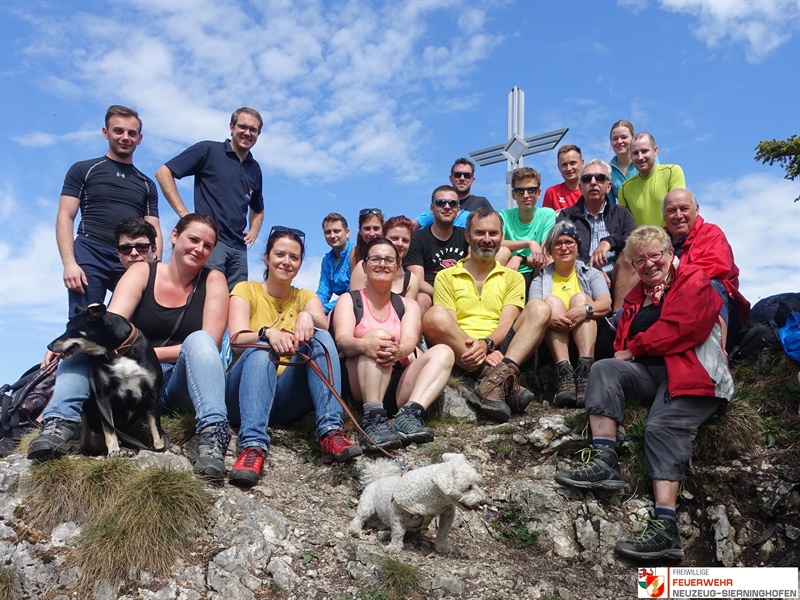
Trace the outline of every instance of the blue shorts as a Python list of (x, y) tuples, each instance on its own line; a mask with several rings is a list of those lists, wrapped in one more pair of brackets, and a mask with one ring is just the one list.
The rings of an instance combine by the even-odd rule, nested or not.
[(74, 255), (77, 263), (85, 273), (88, 283), (84, 288), (85, 294), (68, 290), (69, 310), (69, 319), (76, 314), (78, 308), (84, 309), (90, 304), (104, 302), (107, 290), (112, 292), (125, 270), (116, 253), (116, 249), (113, 247), (85, 236), (78, 236), (74, 242)]

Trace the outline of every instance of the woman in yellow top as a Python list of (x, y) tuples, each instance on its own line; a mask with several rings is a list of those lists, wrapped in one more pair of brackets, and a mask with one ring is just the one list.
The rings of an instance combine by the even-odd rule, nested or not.
[[(605, 316), (611, 310), (611, 297), (602, 271), (589, 266), (577, 259), (581, 243), (580, 236), (574, 223), (568, 220), (556, 222), (545, 240), (544, 249), (553, 259), (532, 282), (529, 297), (544, 300), (551, 309), (551, 317), (545, 339), (555, 362), (558, 375), (557, 391), (554, 400), (554, 406), (584, 406), (588, 375), (594, 360), (594, 353), (597, 334), (597, 319)], [(574, 371), (570, 362), (569, 353), (570, 335), (578, 349), (578, 365)]]
[[(242, 352), (226, 377), (226, 400), (231, 421), (240, 420), (238, 458), (228, 478), (235, 485), (252, 486), (258, 482), (270, 441), (267, 429), (269, 421), (284, 424), (294, 422), (313, 409), (316, 413), (316, 424), (320, 436), (323, 461), (329, 463), (333, 461), (342, 462), (361, 454), (361, 448), (347, 440), (342, 431), (342, 407), (321, 379), (306, 365), (279, 367), (269, 359), (269, 352), (253, 347)], [(337, 350), (327, 329), (328, 325), (321, 302), (314, 292), (294, 287), (292, 283), (299, 271), (304, 257), (305, 234), (299, 230), (276, 226), (270, 232), (264, 257), (266, 266), (264, 282), (241, 282), (232, 289), (228, 315), (228, 329), (233, 334), (243, 331), (236, 339), (236, 343), (267, 343), (284, 359), (298, 360), (296, 353), (300, 350), (314, 359), (340, 394), (341, 388), (341, 374)], [(326, 350), (330, 358), (331, 372), (327, 372)]]

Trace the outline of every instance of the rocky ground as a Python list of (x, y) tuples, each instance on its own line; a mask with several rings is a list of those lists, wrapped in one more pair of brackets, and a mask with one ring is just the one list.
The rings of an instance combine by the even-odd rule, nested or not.
[[(223, 598), (339, 599), (440, 598), (486, 599), (517, 598), (636, 598), (637, 565), (612, 556), (615, 540), (638, 532), (643, 524), (636, 519), (650, 504), (649, 484), (637, 478), (634, 467), (625, 468), (628, 485), (622, 493), (581, 493), (554, 484), (555, 470), (575, 463), (575, 450), (583, 446), (580, 411), (555, 410), (542, 401), (502, 426), (478, 420), (462, 400), (468, 389), (450, 390), (443, 404), (443, 415), (435, 418), (436, 441), (400, 451), (399, 456), (411, 469), (438, 461), (444, 451), (463, 452), (480, 472), (488, 503), (477, 512), (459, 512), (450, 538), (456, 553), (444, 557), (434, 552), (435, 526), (418, 536), (407, 536), (404, 550), (386, 562), (385, 543), (374, 531), (357, 540), (346, 532), (359, 498), (358, 465), (374, 458), (365, 455), (350, 465), (323, 465), (307, 426), (275, 431), (262, 482), (250, 490), (210, 486), (215, 502), (206, 526), (195, 528), (187, 559), (176, 562), (170, 579), (157, 579), (146, 573), (132, 573), (118, 586), (99, 580), (89, 592), (76, 590), (78, 574), (66, 561), (78, 538), (81, 524), (65, 523), (48, 532), (34, 531), (25, 523), (31, 463), (18, 454), (0, 463), (0, 553), (18, 598), (65, 599), (69, 598), (178, 599)], [(783, 506), (775, 533), (764, 543), (754, 547), (769, 523), (761, 513), (792, 486), (780, 477), (800, 481), (800, 469), (786, 452), (763, 446), (729, 461), (693, 465), (682, 494), (679, 518), (685, 552), (684, 566), (797, 566), (800, 561), (800, 494), (794, 493)], [(135, 458), (141, 465), (188, 469), (189, 465), (177, 445), (164, 456), (144, 452)]]

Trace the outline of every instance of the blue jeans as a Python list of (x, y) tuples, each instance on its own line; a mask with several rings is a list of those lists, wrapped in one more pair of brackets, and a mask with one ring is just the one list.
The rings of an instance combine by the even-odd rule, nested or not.
[[(224, 372), (218, 349), (211, 335), (204, 331), (196, 331), (188, 336), (183, 343), (176, 364), (161, 363), (165, 381), (158, 398), (162, 409), (173, 411), (184, 409), (195, 414), (198, 432), (207, 426), (228, 419), (224, 401)], [(90, 360), (87, 355), (80, 355), (72, 359), (61, 361), (58, 367), (53, 397), (43, 412), (42, 418), (57, 417), (68, 421), (79, 422), (83, 404), (90, 394), (89, 374)]]
[[(270, 440), (267, 430), (268, 423), (287, 424), (298, 421), (310, 410), (316, 411), (316, 424), (320, 437), (342, 425), (342, 407), (321, 379), (307, 365), (289, 366), (277, 377), (277, 366), (270, 360), (268, 351), (250, 348), (244, 352), (228, 374), (226, 380), (226, 403), (233, 422), (240, 420), (239, 448), (258, 446), (267, 451)], [(310, 343), (300, 349), (304, 353), (309, 354), (327, 377), (332, 379), (335, 390), (341, 392), (341, 373), (337, 349), (328, 331), (318, 330)], [(330, 357), (332, 373), (328, 374), (325, 349)], [(291, 362), (296, 362), (300, 359), (295, 356)]]

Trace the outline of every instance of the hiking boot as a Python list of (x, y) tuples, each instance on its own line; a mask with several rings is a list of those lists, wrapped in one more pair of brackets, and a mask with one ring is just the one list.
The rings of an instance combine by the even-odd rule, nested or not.
[(594, 359), (586, 357), (580, 357), (578, 360), (578, 364), (574, 376), (576, 395), (576, 406), (582, 409), (585, 405), (585, 401), (588, 378)]
[(39, 435), (30, 442), (28, 449), (27, 458), (36, 462), (40, 463), (59, 458), (68, 454), (76, 454), (80, 452), (81, 446), (79, 436), (79, 423), (65, 420), (58, 417), (49, 417), (42, 422)]
[(598, 489), (615, 490), (622, 489), (624, 485), (620, 471), (616, 450), (606, 446), (591, 446), (580, 451), (583, 466), (572, 472), (558, 471), (555, 476), (555, 482), (565, 486), (586, 489)]
[(365, 414), (362, 424), (366, 437), (362, 441), (362, 445), (366, 451), (375, 451), (378, 447), (387, 450), (395, 449), (399, 448), (403, 445), (401, 436), (396, 433), (390, 428), (387, 417), (387, 412), (383, 409), (379, 409)]
[(326, 434), (320, 441), (322, 459), (324, 463), (329, 464), (333, 462), (344, 462), (362, 454), (362, 448), (348, 440), (345, 436), (341, 427)]
[(399, 410), (392, 424), (391, 429), (396, 433), (400, 435), (404, 445), (415, 443), (421, 444), (433, 441), (434, 437), (434, 433), (432, 429), (425, 426), (422, 417), (422, 410), (415, 407), (410, 407), (406, 405)]
[(574, 378), (574, 372), (571, 364), (567, 360), (556, 363), (557, 377), (557, 388), (553, 403), (553, 407), (576, 407), (576, 388)]
[(681, 545), (677, 522), (669, 518), (657, 519), (648, 514), (646, 528), (640, 535), (633, 540), (621, 541), (616, 544), (614, 550), (618, 555), (637, 560), (675, 559), (683, 558), (684, 554)]
[(518, 378), (514, 383), (512, 390), (507, 397), (507, 402), (514, 412), (523, 413), (529, 404), (535, 399), (535, 394), (520, 384)]
[(467, 401), (491, 419), (502, 423), (508, 421), (511, 415), (511, 409), (506, 400), (514, 385), (514, 381), (518, 377), (519, 371), (515, 366), (507, 363), (501, 363), (488, 369), (475, 388), (475, 397), (468, 397)]
[(229, 482), (235, 485), (245, 487), (251, 487), (257, 483), (261, 475), (264, 462), (266, 458), (266, 452), (263, 448), (256, 446), (241, 449), (239, 453), (236, 461), (229, 475)]
[(205, 427), (198, 435), (199, 439), (196, 448), (196, 456), (193, 463), (193, 469), (196, 474), (212, 481), (222, 481), (225, 476), (224, 458), (231, 438), (230, 428), (227, 419)]

